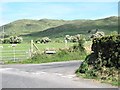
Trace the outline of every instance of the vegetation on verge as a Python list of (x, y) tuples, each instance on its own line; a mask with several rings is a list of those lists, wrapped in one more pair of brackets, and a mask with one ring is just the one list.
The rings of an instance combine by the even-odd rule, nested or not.
[(92, 53), (86, 57), (85, 61), (84, 61), (76, 72), (78, 75), (83, 76), (87, 78), (91, 78), (99, 80), (103, 82), (111, 83), (113, 85), (120, 86), (119, 76), (120, 62), (120, 35), (116, 35), (112, 36), (107, 36), (100, 38), (96, 38), (93, 40), (92, 49), (93, 53)]

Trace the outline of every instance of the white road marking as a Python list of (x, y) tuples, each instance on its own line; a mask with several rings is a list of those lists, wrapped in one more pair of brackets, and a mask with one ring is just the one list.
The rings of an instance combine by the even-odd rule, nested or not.
[(14, 68), (0, 68), (0, 71), (5, 71), (13, 69)]
[(46, 74), (48, 72), (44, 72), (40, 71), (42, 72), (33, 72), (30, 74), (36, 74), (37, 75), (42, 74)]
[(46, 74), (51, 74), (65, 78), (73, 78), (77, 75), (66, 75), (59, 73), (51, 73), (42, 71), (32, 72), (23, 71), (19, 69), (9, 68), (0, 68), (0, 72), (5, 73), (18, 74), (22, 73), (23, 74), (30, 74), (35, 75), (39, 75), (43, 74), (41, 75)]
[(76, 76), (74, 75), (65, 75), (67, 76), (63, 75), (62, 76), (62, 77), (67, 78), (74, 78)]
[(60, 76), (62, 76), (62, 74), (58, 73), (53, 73)]

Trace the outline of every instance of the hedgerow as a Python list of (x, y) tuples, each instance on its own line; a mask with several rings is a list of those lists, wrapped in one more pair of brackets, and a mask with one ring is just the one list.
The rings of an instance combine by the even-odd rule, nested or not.
[(89, 55), (86, 57), (85, 61), (84, 61), (76, 72), (79, 73), (84, 74), (87, 78), (87, 76), (95, 78), (99, 78), (99, 80), (103, 80), (113, 84), (118, 85), (119, 79), (118, 81), (118, 77), (120, 66), (119, 68), (120, 64), (120, 35), (115, 35), (113, 36), (105, 36), (100, 38), (96, 38), (93, 40), (92, 49), (93, 52)]

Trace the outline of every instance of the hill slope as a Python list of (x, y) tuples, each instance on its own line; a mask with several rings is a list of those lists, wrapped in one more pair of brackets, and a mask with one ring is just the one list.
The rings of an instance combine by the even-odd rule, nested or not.
[(5, 29), (5, 33), (10, 34), (22, 35), (22, 36), (30, 38), (35, 38), (47, 36), (52, 37), (52, 38), (59, 37), (63, 36), (67, 34), (73, 35), (79, 33), (83, 34), (87, 34), (88, 30), (97, 29), (98, 29), (105, 32), (107, 34), (111, 32), (112, 31), (117, 31), (118, 29), (118, 17), (117, 17), (113, 16), (115, 17), (110, 17), (102, 19), (94, 20), (73, 20), (69, 21), (61, 20), (43, 19), (39, 20), (28, 20), (26, 19), (20, 20), (13, 22), (10, 23), (6, 25), (4, 25)]
[(43, 31), (35, 32), (24, 36), (39, 37), (43, 37), (45, 36), (54, 37), (52, 38), (57, 37), (61, 37), (66, 35), (67, 34), (73, 35), (75, 34), (79, 34), (77, 33), (82, 34), (88, 34), (88, 32), (89, 30), (98, 29), (101, 31), (103, 31), (107, 34), (108, 34), (113, 31), (117, 31), (118, 29), (118, 22), (117, 17), (110, 17), (108, 18), (96, 20), (87, 20), (83, 21), (79, 20), (75, 21), (72, 21), (72, 23), (66, 24), (59, 26), (51, 28), (49, 28)]
[(49, 28), (54, 27), (65, 24), (66, 22), (67, 24), (67, 21), (61, 20), (54, 20), (46, 19), (36, 20), (22, 19), (23, 20), (18, 20), (5, 25), (4, 24), (5, 31), (6, 33), (11, 34), (18, 34), (16, 35), (20, 34), (18, 35), (25, 34), (26, 34), (38, 31), (42, 31)]

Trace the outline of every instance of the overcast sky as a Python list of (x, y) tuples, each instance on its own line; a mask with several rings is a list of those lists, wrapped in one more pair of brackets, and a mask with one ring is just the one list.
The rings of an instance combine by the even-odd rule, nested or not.
[(118, 2), (14, 2), (9, 2), (5, 0), (7, 2), (2, 2), (0, 5), (0, 25), (1, 25), (20, 19), (43, 19), (41, 18), (56, 19), (72, 20), (77, 19), (97, 19), (112, 16), (118, 16)]

